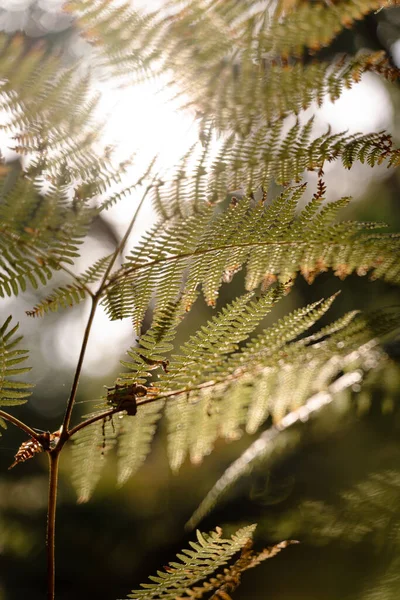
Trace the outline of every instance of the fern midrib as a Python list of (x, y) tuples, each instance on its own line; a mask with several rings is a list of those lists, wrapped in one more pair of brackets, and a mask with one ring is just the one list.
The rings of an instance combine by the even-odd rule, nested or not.
[[(222, 246), (216, 246), (212, 248), (201, 249), (194, 251), (166, 257), (161, 257), (140, 265), (135, 265), (129, 268), (125, 268), (114, 275), (104, 287), (103, 290), (104, 291), (122, 279), (137, 271), (161, 264), (209, 254), (212, 253), (225, 250), (266, 246), (309, 246), (314, 243), (300, 239), (298, 240), (277, 240), (261, 242), (253, 242), (229, 244)], [(331, 248), (340, 247), (351, 244), (354, 240), (350, 239), (331, 243), (328, 241), (322, 243), (318, 240), (315, 242), (321, 245), (328, 244)]]

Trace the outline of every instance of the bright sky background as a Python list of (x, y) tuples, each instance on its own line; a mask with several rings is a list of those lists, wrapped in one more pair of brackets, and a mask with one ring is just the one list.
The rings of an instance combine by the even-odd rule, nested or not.
[[(110, 84), (101, 83), (96, 86), (101, 93), (100, 115), (106, 118), (105, 143), (116, 145), (119, 159), (123, 160), (137, 151), (136, 169), (145, 168), (155, 153), (159, 154), (159, 164), (166, 169), (172, 167), (197, 138), (197, 127), (191, 115), (178, 112), (176, 103), (168, 102), (166, 93), (158, 90), (154, 81), (129, 89), (116, 89)], [(388, 92), (382, 82), (375, 76), (367, 74), (357, 86), (345, 91), (336, 103), (326, 102), (318, 112), (316, 121), (319, 132), (325, 131), (328, 123), (332, 126), (333, 131), (366, 132), (383, 129), (392, 129), (393, 109)], [(93, 328), (84, 367), (85, 376), (106, 376), (117, 368), (122, 351), (134, 343), (134, 336), (129, 319), (122, 322), (109, 322), (104, 312), (100, 309)], [(64, 312), (64, 316), (41, 340), (41, 351), (49, 360), (53, 361), (56, 352), (63, 364), (75, 366), (88, 311), (88, 306)], [(385, 170), (359, 166), (353, 176), (342, 169), (335, 164), (326, 169), (326, 184), (332, 184), (335, 197), (348, 194), (356, 196), (362, 193), (372, 177), (385, 175)], [(138, 196), (134, 195), (110, 210), (107, 217), (122, 234), (137, 204)], [(0, 0), (0, 28), (10, 30), (10, 9), (17, 11), (17, 23), (23, 25), (23, 15), (32, 0)], [(130, 242), (137, 240), (142, 232), (154, 222), (154, 214), (148, 205), (143, 210)], [(37, 0), (38, 7), (56, 13), (62, 0)], [(89, 255), (93, 260), (104, 252), (91, 240), (88, 245)], [(394, 57), (400, 62), (400, 41), (393, 48)], [(22, 301), (20, 308), (25, 309), (32, 306), (32, 297)], [(7, 315), (14, 300), (10, 299), (5, 308)], [(81, 267), (86, 268), (89, 261), (87, 256)], [(45, 410), (37, 398), (38, 410)], [(50, 26), (52, 14), (45, 17)], [(5, 139), (2, 135), (0, 142), (4, 146)], [(363, 174), (360, 186), (360, 168)], [(148, 7), (149, 2), (141, 2)]]

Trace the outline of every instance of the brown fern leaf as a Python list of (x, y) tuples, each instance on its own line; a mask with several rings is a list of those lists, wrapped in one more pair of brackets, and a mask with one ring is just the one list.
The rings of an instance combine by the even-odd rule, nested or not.
[(8, 469), (9, 470), (16, 466), (18, 464), (26, 461), (34, 457), (36, 454), (53, 449), (56, 445), (59, 439), (60, 432), (59, 431), (52, 433), (47, 431), (40, 434), (37, 439), (32, 437), (28, 440), (22, 443), (15, 456), (15, 459)]
[(260, 552), (254, 552), (252, 539), (249, 539), (241, 551), (239, 558), (231, 565), (225, 568), (219, 573), (202, 583), (202, 585), (193, 587), (187, 592), (188, 596), (179, 597), (179, 600), (184, 600), (189, 597), (193, 599), (199, 600), (214, 590), (213, 594), (209, 598), (209, 600), (232, 600), (230, 593), (235, 591), (241, 582), (241, 577), (244, 571), (257, 566), (263, 561), (273, 557), (284, 549), (290, 545), (300, 543), (295, 540), (285, 540), (271, 547), (266, 548)]
[(15, 459), (8, 469), (10, 470), (18, 464), (26, 461), (32, 458), (37, 454), (42, 452), (44, 450), (42, 444), (38, 440), (34, 438), (30, 438), (30, 439), (22, 443), (17, 452), (15, 456)]

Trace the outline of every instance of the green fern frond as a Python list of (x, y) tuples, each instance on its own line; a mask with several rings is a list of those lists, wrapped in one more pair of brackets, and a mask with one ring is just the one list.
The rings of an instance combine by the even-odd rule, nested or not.
[[(332, 302), (332, 298), (295, 312), (252, 340), (239, 351), (230, 355), (223, 361), (216, 355), (214, 361), (214, 371), (205, 369), (205, 376), (196, 387), (185, 381), (182, 391), (172, 394), (167, 403), (166, 412), (169, 424), (168, 452), (172, 470), (177, 471), (189, 453), (192, 462), (198, 463), (210, 453), (217, 438), (221, 436), (229, 440), (236, 439), (241, 436), (244, 428), (249, 433), (254, 433), (270, 415), (277, 427), (288, 412), (297, 410), (313, 395), (324, 391), (348, 364), (376, 364), (383, 357), (377, 346), (376, 338), (394, 331), (398, 325), (398, 314), (374, 315), (367, 318), (350, 313), (316, 334), (296, 340), (297, 336), (315, 323), (326, 311)], [(163, 390), (169, 374), (160, 376), (159, 388)], [(203, 359), (200, 355), (196, 362), (202, 366)], [(169, 370), (174, 374), (174, 361)], [(193, 422), (199, 426), (193, 429)], [(208, 357), (205, 352), (205, 365)]]
[[(244, 373), (237, 371), (238, 378), (230, 385), (219, 385), (213, 399), (216, 407), (232, 394), (240, 397), (240, 386), (243, 390), (241, 411), (248, 411), (242, 423), (249, 433), (254, 433), (271, 413), (275, 421), (225, 472), (207, 495), (189, 522), (191, 527), (195, 526), (212, 508), (224, 493), (258, 461), (270, 459), (279, 443), (282, 432), (300, 421), (308, 420), (312, 414), (331, 402), (355, 384), (360, 386), (371, 369), (378, 366), (387, 367), (387, 356), (378, 345), (378, 339), (394, 332), (399, 327), (398, 310), (387, 310), (366, 315), (357, 315), (350, 313), (315, 334), (287, 344), (271, 356), (265, 347), (265, 361), (260, 357), (253, 359), (254, 368), (244, 366)], [(214, 409), (208, 407), (210, 415)]]
[[(283, 65), (274, 60), (273, 48), (275, 40), (273, 35), (290, 23), (290, 16), (269, 27), (268, 11), (263, 9), (242, 22), (226, 23), (214, 5), (206, 11), (201, 3), (192, 3), (174, 17), (166, 19), (165, 32), (156, 43), (162, 44), (164, 61), (163, 70), (171, 69), (174, 74), (174, 81), (179, 87), (179, 93), (189, 97), (188, 106), (194, 107), (203, 118), (210, 120), (218, 130), (233, 131), (248, 134), (254, 126), (264, 123), (269, 124), (291, 113), (297, 114), (316, 100), (320, 105), (326, 95), (334, 102), (340, 95), (343, 87), (349, 87), (368, 71), (376, 72), (394, 81), (398, 76), (398, 70), (390, 66), (383, 52), (364, 54), (351, 58), (339, 59), (336, 64), (317, 62), (304, 65), (300, 62)], [(318, 17), (319, 9), (313, 5), (308, 9)], [(302, 23), (298, 31), (311, 31)], [(318, 38), (320, 29), (313, 29), (314, 39)], [(295, 40), (301, 42), (303, 36), (299, 32)], [(342, 2), (342, 9), (348, 3)]]
[(87, 297), (87, 292), (76, 284), (67, 284), (67, 285), (56, 288), (52, 293), (39, 303), (31, 310), (26, 311), (26, 315), (33, 317), (39, 317), (50, 311), (54, 312), (61, 308), (71, 307), (79, 303)]
[(332, 40), (345, 28), (351, 28), (355, 21), (363, 19), (369, 13), (391, 5), (390, 0), (345, 0), (330, 4), (321, 2), (294, 2), (292, 9), (286, 12), (284, 18), (274, 20), (265, 34), (265, 50), (284, 57), (295, 56), (302, 56), (305, 47), (314, 52), (329, 45)]
[[(252, 410), (257, 402), (258, 411), (264, 402), (273, 403), (269, 392), (278, 387), (277, 376), (282, 369), (282, 348), (315, 323), (329, 308), (333, 301), (333, 297), (326, 301), (316, 303), (293, 313), (266, 331), (263, 337), (271, 338), (260, 341), (263, 333), (237, 353), (234, 346), (225, 347), (224, 338), (231, 340), (231, 330), (225, 324), (227, 315), (234, 329), (243, 329), (242, 317), (236, 315), (238, 300), (214, 318), (181, 348), (181, 355), (173, 356), (168, 373), (161, 375), (157, 385), (160, 390), (182, 389), (181, 393), (167, 401), (166, 413), (168, 424), (168, 452), (171, 469), (177, 472), (189, 453), (192, 462), (199, 463), (212, 451), (215, 441), (221, 436), (231, 440), (241, 436), (243, 426), (254, 418)], [(260, 306), (255, 311), (256, 301), (250, 302), (248, 296), (239, 300), (247, 301), (243, 308), (254, 314), (253, 322), (246, 324), (245, 331), (241, 331), (237, 340), (242, 342), (247, 334), (255, 330), (257, 312), (259, 321), (271, 308), (278, 295), (276, 291), (260, 299)], [(276, 367), (270, 370), (270, 386), (266, 389), (262, 366), (264, 360), (254, 352), (247, 355), (248, 348), (263, 348), (264, 353), (274, 357), (271, 361)], [(262, 422), (267, 418), (268, 414), (263, 414)], [(297, 374), (302, 370), (298, 367)], [(304, 395), (309, 390), (303, 390)]]
[(3, 183), (3, 197), (0, 206), (0, 231), (1, 235), (0, 246), (0, 296), (18, 294), (19, 290), (24, 291), (28, 282), (36, 289), (39, 282), (45, 285), (55, 271), (62, 269), (64, 264), (71, 265), (79, 254), (78, 249), (87, 233), (88, 229), (98, 211), (88, 205), (88, 199), (75, 198), (72, 202), (68, 199), (67, 186), (62, 183), (54, 186), (45, 194), (40, 191), (41, 182), (39, 178), (31, 179), (26, 173), (21, 172), (15, 183), (10, 186), (7, 177)]
[(173, 349), (173, 341), (175, 337), (177, 328), (182, 320), (185, 313), (182, 301), (179, 300), (167, 305), (154, 316), (152, 324), (148, 331), (139, 338), (137, 345), (133, 347), (128, 351), (129, 361), (121, 361), (121, 364), (128, 369), (128, 372), (121, 373), (118, 380), (126, 384), (133, 383), (146, 384), (151, 371), (161, 366), (166, 372), (169, 361), (167, 357)]
[[(116, 418), (112, 419), (105, 417), (105, 419), (97, 421), (81, 430), (74, 435), (72, 449), (72, 477), (73, 483), (78, 495), (78, 502), (83, 503), (87, 502), (90, 498), (100, 478), (105, 462), (105, 457), (110, 450), (114, 447), (120, 426), (120, 420)], [(86, 416), (89, 418), (97, 414), (97, 412)]]
[(164, 402), (161, 400), (139, 407), (135, 417), (123, 416), (120, 424), (118, 440), (118, 484), (122, 485), (132, 476), (133, 476), (142, 465), (151, 449), (151, 445), (156, 429), (156, 425), (161, 416)]
[(155, 583), (141, 584), (144, 589), (134, 590), (127, 597), (136, 600), (172, 600), (195, 597), (191, 592), (192, 586), (206, 578), (228, 563), (236, 553), (240, 551), (250, 543), (255, 529), (255, 524), (238, 530), (230, 539), (222, 538), (222, 532), (220, 528), (208, 534), (203, 534), (197, 531), (197, 542), (190, 542), (191, 549), (184, 550), (176, 556), (179, 561), (170, 562), (164, 571), (158, 571), (156, 576), (149, 577)]
[(15, 367), (25, 361), (28, 357), (28, 351), (15, 348), (23, 337), (14, 337), (19, 327), (19, 323), (10, 329), (9, 328), (12, 318), (10, 315), (0, 328), (0, 405), (16, 405), (25, 403), (31, 394), (32, 385), (27, 383), (10, 379), (15, 376), (23, 374), (30, 371), (31, 367)]
[(255, 129), (247, 136), (231, 135), (222, 144), (217, 156), (211, 161), (212, 156), (207, 146), (203, 148), (202, 154), (195, 167), (192, 166), (199, 148), (194, 148), (184, 157), (175, 177), (170, 183), (159, 182), (154, 188), (153, 202), (161, 219), (168, 219), (174, 216), (184, 217), (196, 212), (207, 203), (215, 203), (223, 201), (230, 192), (234, 196), (234, 190), (241, 190), (248, 195), (257, 194), (259, 189), (266, 190), (273, 181), (281, 185), (287, 185), (292, 182), (300, 182), (305, 171), (321, 171), (325, 163), (339, 159), (346, 168), (350, 169), (356, 161), (374, 166), (386, 162), (388, 168), (400, 165), (400, 149), (394, 148), (391, 137), (387, 133), (355, 134), (347, 137), (346, 133), (331, 134), (330, 129), (324, 134), (312, 140), (313, 117), (302, 126), (299, 121), (288, 131), (284, 133), (284, 125), (280, 120), (273, 126), (264, 125)]
[[(192, 2), (183, 8), (174, 2), (166, 4), (166, 10), (139, 16), (129, 5), (113, 6), (102, 0), (95, 3), (84, 1), (69, 3), (69, 10), (78, 17), (78, 25), (99, 56), (116, 71), (143, 74), (172, 72), (174, 85), (178, 85), (180, 94), (190, 98), (189, 104), (195, 107), (204, 118), (210, 118), (218, 129), (246, 133), (261, 122), (269, 123), (292, 112), (296, 114), (316, 100), (321, 103), (326, 93), (332, 101), (338, 98), (344, 85), (350, 87), (365, 71), (374, 71), (393, 80), (399, 75), (389, 64), (382, 52), (341, 60), (335, 65), (319, 63), (309, 64), (279, 65), (274, 62), (274, 56), (287, 53), (290, 48), (298, 49), (308, 46), (316, 48), (326, 44), (344, 27), (365, 14), (388, 3), (377, 0), (354, 0), (327, 6), (323, 3), (305, 4), (281, 18), (270, 18), (265, 7), (256, 8), (248, 3), (221, 2)], [(297, 26), (304, 12), (310, 15)], [(125, 25), (120, 29), (111, 26), (116, 22)]]
[(271, 205), (253, 203), (248, 198), (232, 204), (224, 211), (206, 206), (199, 214), (155, 227), (128, 257), (122, 269), (114, 275), (107, 287), (107, 295), (103, 302), (112, 319), (133, 316), (137, 328), (154, 294), (156, 310), (179, 297), (185, 276), (184, 297), (188, 310), (199, 286), (202, 285), (207, 304), (214, 306), (223, 281), (229, 281), (238, 270), (247, 265), (246, 286), (249, 291), (261, 285), (264, 289), (277, 280), (290, 287), (299, 271), (310, 284), (319, 273), (332, 269), (335, 275), (342, 279), (354, 272), (361, 276), (366, 274), (393, 283), (398, 283), (400, 275), (395, 257), (399, 247), (399, 235), (367, 232), (380, 225), (347, 222), (335, 224), (336, 215), (350, 200), (345, 198), (321, 207), (321, 197), (314, 198), (296, 218), (295, 212), (304, 187), (286, 189)]
[(333, 102), (339, 98), (343, 88), (350, 88), (361, 79), (362, 74), (366, 72), (376, 72), (395, 80), (395, 75), (390, 69), (383, 52), (369, 54), (362, 54), (350, 59), (339, 58), (335, 64), (318, 62), (305, 65), (299, 63), (283, 67), (279, 65), (257, 66), (252, 65), (238, 74), (232, 82), (232, 71), (224, 69), (216, 90), (211, 87), (208, 98), (200, 95), (195, 96), (192, 90), (193, 103), (205, 116), (212, 119), (215, 126), (220, 130), (233, 130), (247, 135), (253, 128), (261, 123), (272, 124), (290, 114), (298, 114), (310, 106), (314, 100), (320, 105), (327, 97)]
[(153, 14), (143, 16), (133, 9), (130, 3), (111, 3), (107, 0), (96, 0), (95, 2), (86, 0), (69, 0), (64, 7), (66, 11), (75, 17), (75, 23), (82, 36), (93, 48), (93, 62), (100, 72), (106, 68), (114, 75), (119, 75), (137, 71), (144, 74), (148, 72), (148, 66), (152, 53), (146, 58), (146, 49), (151, 47), (151, 36), (154, 35), (150, 26), (153, 20)]
[[(190, 591), (188, 598), (195, 599), (199, 599), (205, 596), (210, 598), (210, 600), (217, 600), (222, 599), (227, 600), (231, 600), (230, 594), (235, 591), (241, 583), (242, 574), (247, 570), (256, 567), (262, 562), (275, 556), (284, 549), (292, 544), (297, 544), (298, 542), (294, 540), (290, 540), (281, 542), (258, 553), (253, 550), (251, 541), (244, 546), (238, 559), (231, 565), (224, 568), (222, 572), (216, 574), (199, 586), (194, 586)], [(210, 592), (214, 592), (212, 596), (208, 596)]]
[(168, 389), (191, 388), (211, 379), (217, 374), (219, 365), (222, 369), (226, 363), (227, 356), (238, 348), (240, 343), (245, 341), (283, 295), (283, 288), (275, 288), (259, 298), (254, 298), (254, 294), (250, 292), (237, 298), (230, 304), (224, 308), (196, 333), (180, 348), (180, 354), (172, 356), (171, 362), (167, 373), (161, 375), (158, 385), (161, 389), (168, 388)]
[(60, 308), (71, 307), (79, 303), (90, 295), (90, 290), (87, 285), (97, 281), (103, 276), (110, 262), (112, 255), (101, 258), (88, 268), (85, 273), (76, 276), (74, 283), (58, 287), (49, 295), (32, 309), (26, 312), (27, 316), (37, 317), (42, 316), (50, 311), (55, 312)]
[(73, 68), (64, 69), (60, 58), (46, 51), (46, 45), (39, 43), (31, 49), (24, 36), (18, 35), (10, 39), (3, 35), (0, 41), (0, 64), (2, 68), (2, 81), (1, 85), (2, 97), (2, 108), (9, 114), (9, 118), (3, 128), (16, 134), (17, 147), (20, 152), (40, 153), (47, 152), (52, 146), (55, 150), (61, 142), (66, 142), (72, 134), (80, 136), (88, 133), (90, 126), (94, 126), (92, 115), (97, 99), (90, 94), (88, 77), (79, 77)]

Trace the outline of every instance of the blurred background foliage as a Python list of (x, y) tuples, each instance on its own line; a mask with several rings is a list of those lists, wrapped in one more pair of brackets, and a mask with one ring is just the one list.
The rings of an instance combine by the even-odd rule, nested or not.
[[(302, 541), (246, 575), (235, 597), (252, 600), (271, 598), (275, 600), (395, 600), (399, 598), (400, 548), (400, 341), (388, 347), (391, 362), (384, 372), (372, 373), (361, 393), (347, 393), (309, 422), (286, 432), (272, 461), (260, 465), (240, 481), (200, 528), (204, 531), (221, 524), (227, 534), (239, 525), (258, 522), (256, 541), (260, 547), (291, 537)], [(184, 523), (227, 466), (251, 443), (250, 435), (229, 444), (221, 442), (214, 453), (196, 468), (186, 463), (178, 475), (172, 475), (166, 461), (164, 433), (161, 427), (151, 454), (143, 469), (121, 489), (116, 489), (113, 457), (109, 457), (105, 476), (89, 505), (78, 505), (69, 478), (69, 452), (63, 454), (57, 532), (58, 600), (92, 598), (99, 600), (122, 597), (171, 559), (191, 535), (184, 533)], [(41, 456), (7, 473), (18, 445), (23, 441), (19, 431), (10, 427), (0, 441), (0, 600), (41, 599), (44, 595), (46, 495), (46, 456)], [(34, 369), (30, 379), (37, 384), (30, 404), (13, 412), (32, 425), (51, 431), (58, 426), (72, 378), (74, 362), (81, 339), (85, 308), (80, 307), (32, 321), (23, 312), (38, 300), (32, 292), (0, 308), (3, 317), (12, 311), (21, 324)], [(342, 218), (387, 222), (391, 231), (400, 231), (400, 172), (358, 166), (350, 174), (334, 163), (325, 174), (328, 188), (339, 196), (351, 179), (351, 193), (356, 197)], [(63, 51), (66, 61), (85, 53), (85, 43), (77, 37), (71, 17), (61, 13), (61, 0), (6, 0), (0, 2), (0, 29), (9, 34), (22, 29), (34, 45), (39, 38), (48, 38), (55, 51)], [(331, 274), (322, 274), (311, 287), (301, 278), (272, 316), (269, 323), (293, 308), (343, 290), (325, 320), (332, 320), (352, 309), (370, 310), (400, 304), (399, 289), (381, 282), (351, 276), (341, 283)], [(129, 326), (112, 323), (118, 334), (114, 336), (100, 317), (77, 401), (84, 403), (99, 396), (118, 371), (118, 361), (134, 339)], [(324, 58), (365, 48), (386, 50), (395, 64), (400, 67), (400, 7), (372, 14), (339, 36), (323, 54)], [(371, 76), (373, 84), (362, 87), (366, 101), (376, 85), (384, 89), (385, 103), (379, 97), (374, 110), (396, 141), (400, 143), (400, 85), (387, 85)], [(84, 263), (92, 263), (98, 249), (110, 249), (119, 232), (117, 220), (97, 219), (85, 248)], [(186, 321), (185, 334), (213, 313), (201, 301)], [(221, 291), (221, 306), (244, 289), (240, 274)], [(91, 405), (82, 403), (78, 408), (83, 415)], [(363, 95), (359, 95), (358, 111), (363, 112)], [(16, 159), (11, 151), (6, 158), (11, 162)]]

